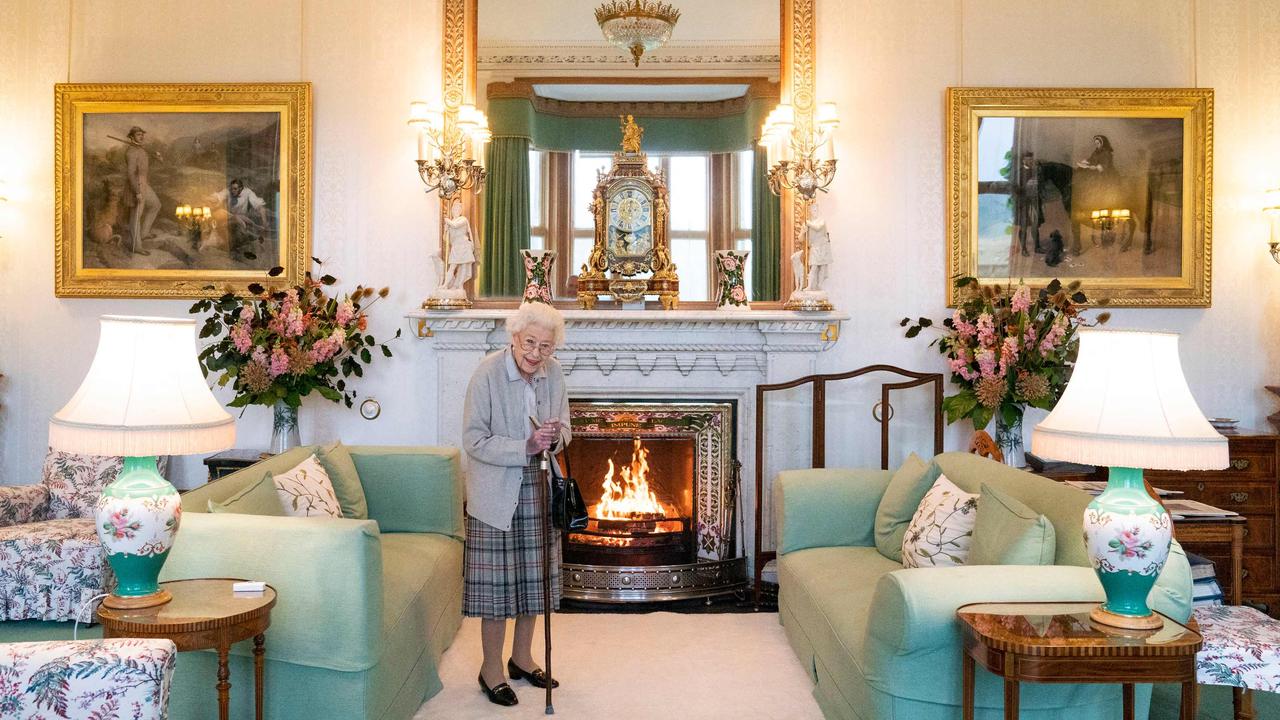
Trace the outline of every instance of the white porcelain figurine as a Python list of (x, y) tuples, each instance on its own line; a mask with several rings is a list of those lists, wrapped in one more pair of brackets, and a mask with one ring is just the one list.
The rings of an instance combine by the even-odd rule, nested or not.
[(824, 288), (833, 258), (830, 235), (825, 222), (818, 214), (816, 200), (809, 203), (809, 217), (806, 223), (805, 241), (808, 252), (807, 269), (804, 262), (803, 250), (798, 250), (791, 256), (795, 288), (785, 306), (788, 309), (810, 311), (827, 311), (832, 309), (828, 294)]
[(471, 307), (467, 295), (466, 282), (471, 279), (476, 261), (472, 228), (467, 217), (462, 214), (462, 201), (455, 199), (451, 204), (449, 217), (444, 220), (445, 250), (447, 254), (447, 266), (439, 251), (431, 253), (429, 257), (440, 283), (424, 305), (431, 308), (460, 308)]

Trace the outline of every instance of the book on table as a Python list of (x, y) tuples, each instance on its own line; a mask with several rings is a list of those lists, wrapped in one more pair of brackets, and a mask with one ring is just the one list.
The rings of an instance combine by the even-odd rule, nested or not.
[(1183, 498), (1164, 500), (1165, 507), (1174, 520), (1198, 518), (1222, 518), (1238, 516), (1237, 512), (1212, 506), (1202, 502)]

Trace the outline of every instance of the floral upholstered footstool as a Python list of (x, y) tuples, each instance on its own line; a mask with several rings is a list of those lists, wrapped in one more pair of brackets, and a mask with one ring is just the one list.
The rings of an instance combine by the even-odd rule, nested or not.
[(1197, 655), (1197, 679), (1200, 684), (1233, 686), (1236, 720), (1247, 720), (1254, 717), (1251, 690), (1280, 692), (1280, 622), (1253, 608), (1245, 606), (1222, 605), (1196, 607), (1193, 613), (1204, 642), (1201, 650)]
[(176, 646), (168, 639), (110, 639), (106, 640), (36, 642), (0, 644), (0, 717), (123, 718), (142, 720), (165, 720), (168, 715), (169, 688), (176, 660)]

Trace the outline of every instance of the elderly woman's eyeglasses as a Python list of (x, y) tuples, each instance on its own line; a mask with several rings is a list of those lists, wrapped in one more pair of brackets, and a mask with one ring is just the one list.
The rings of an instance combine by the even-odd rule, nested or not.
[(522, 350), (526, 352), (531, 352), (538, 351), (541, 356), (548, 356), (553, 354), (555, 349), (554, 345), (550, 343), (540, 343), (534, 339), (529, 337), (525, 337), (520, 341), (519, 345)]

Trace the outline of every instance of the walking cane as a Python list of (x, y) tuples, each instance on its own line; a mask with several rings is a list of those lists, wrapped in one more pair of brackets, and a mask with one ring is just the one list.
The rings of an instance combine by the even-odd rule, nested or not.
[(549, 498), (551, 494), (550, 451), (545, 449), (541, 455), (541, 472), (543, 483), (541, 496), (542, 500), (543, 538), (542, 549), (543, 571), (544, 623), (546, 696), (545, 700), (546, 704), (545, 714), (550, 715), (555, 713), (552, 701), (553, 676), (552, 672), (551, 599), (551, 564), (550, 560), (552, 523)]

